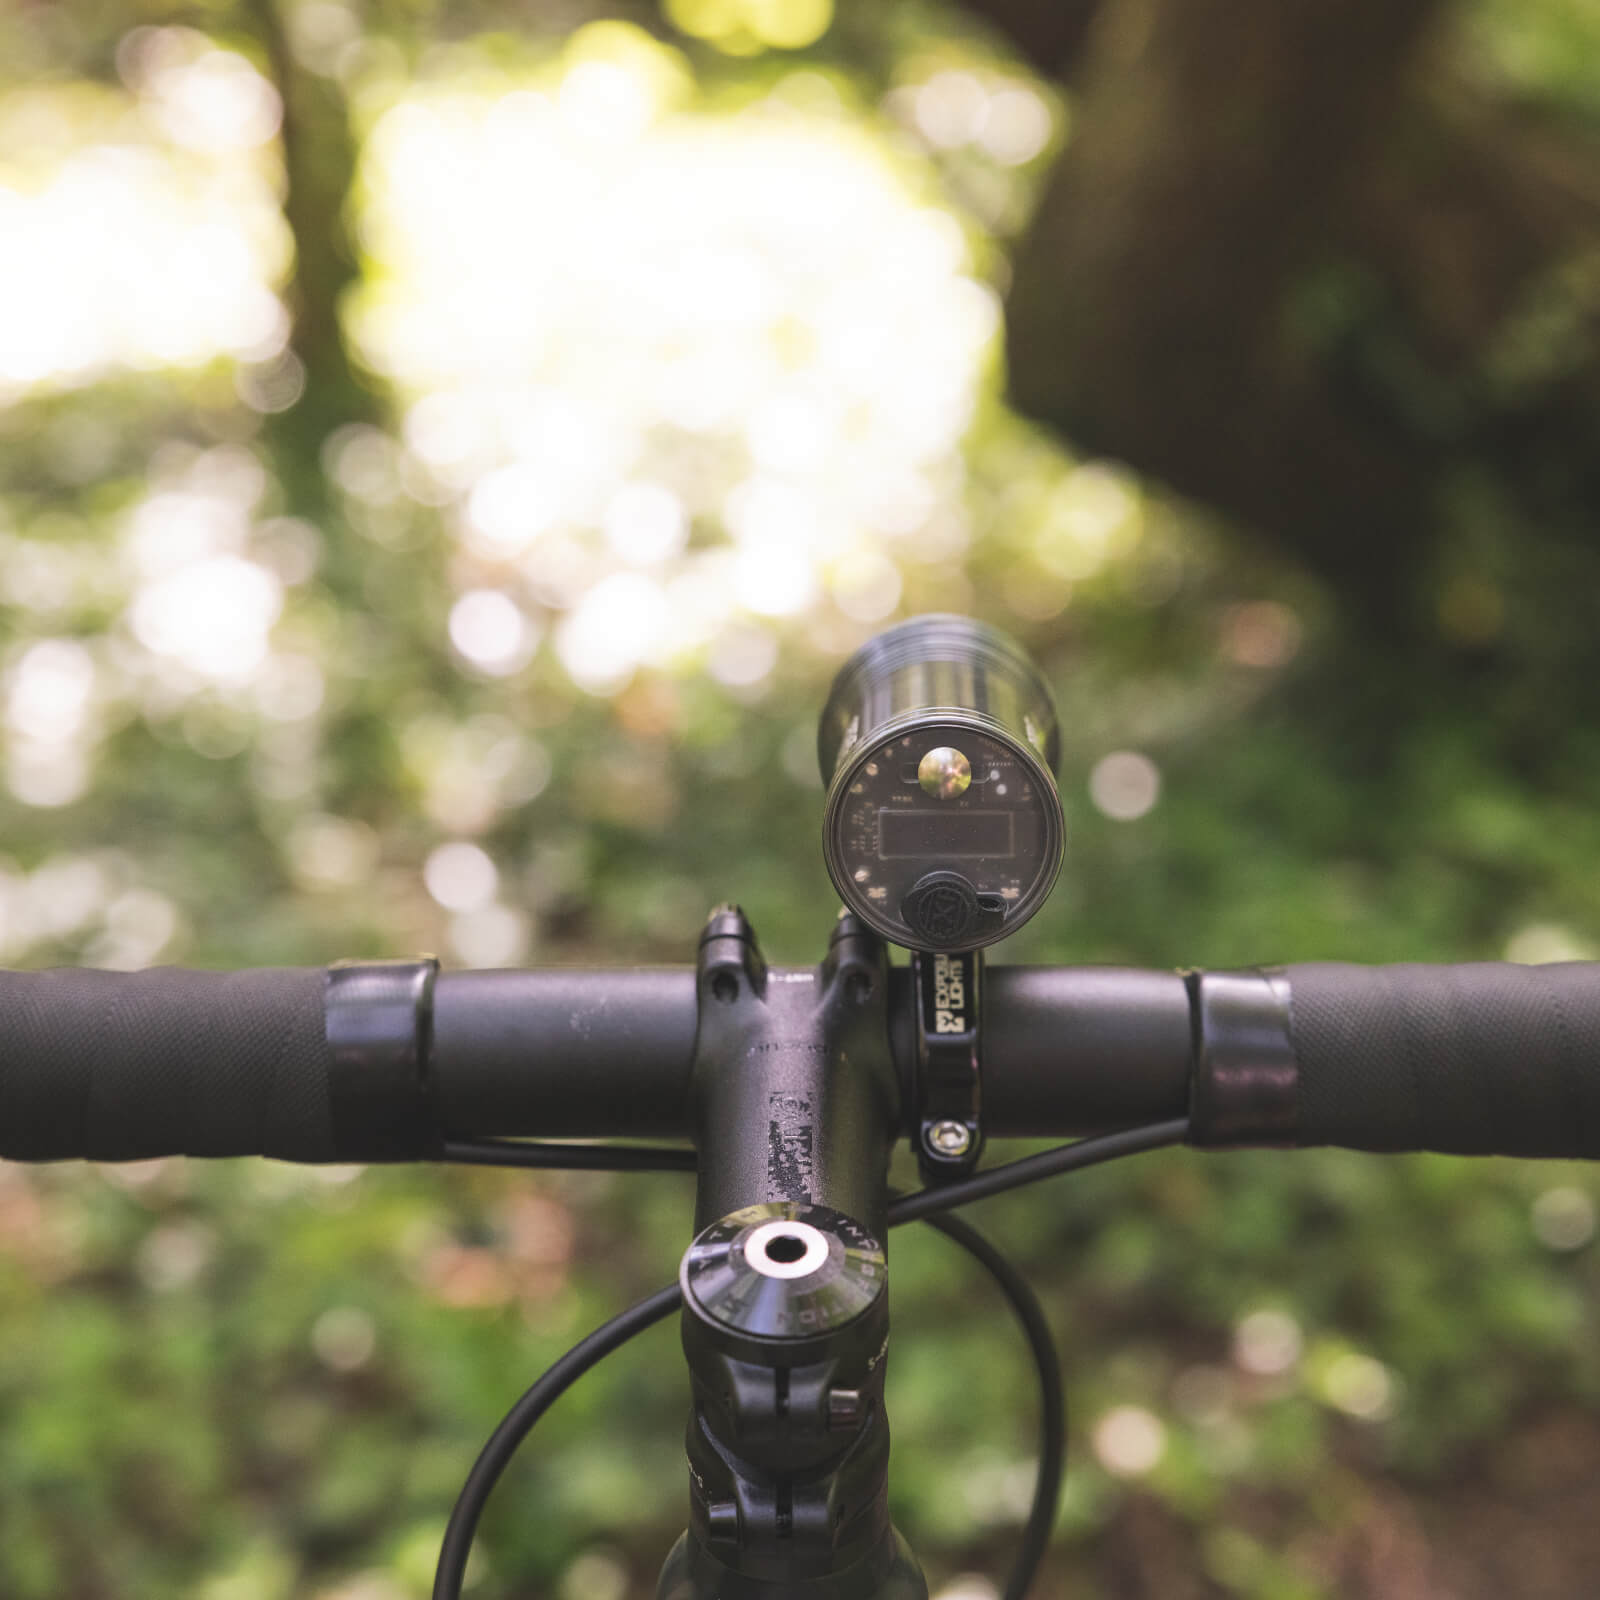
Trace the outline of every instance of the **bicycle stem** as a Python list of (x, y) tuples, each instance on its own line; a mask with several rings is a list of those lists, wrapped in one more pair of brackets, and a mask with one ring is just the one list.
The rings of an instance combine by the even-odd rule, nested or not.
[(820, 968), (770, 972), (743, 913), (726, 906), (714, 912), (701, 942), (697, 971), (699, 1025), (691, 1084), (695, 1141), (700, 1154), (696, 1241), (684, 1258), (682, 1333), (694, 1398), (687, 1436), (691, 1486), (689, 1527), (662, 1569), (659, 1600), (924, 1600), (927, 1587), (907, 1547), (889, 1523), (887, 1501), (889, 1433), (883, 1398), (888, 1312), (884, 1250), (889, 1153), (906, 1119), (888, 1037), (888, 967), (884, 944), (852, 915), (840, 917)]

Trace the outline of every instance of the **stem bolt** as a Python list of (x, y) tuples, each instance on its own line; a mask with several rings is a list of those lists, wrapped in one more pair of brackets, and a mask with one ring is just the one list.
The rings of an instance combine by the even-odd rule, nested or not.
[(973, 1143), (971, 1130), (964, 1123), (953, 1120), (941, 1120), (930, 1125), (925, 1129), (924, 1139), (929, 1152), (935, 1156), (947, 1159), (959, 1158), (969, 1151)]
[(827, 1396), (828, 1409), (827, 1426), (830, 1431), (854, 1431), (860, 1427), (863, 1413), (861, 1391), (856, 1389), (831, 1389)]

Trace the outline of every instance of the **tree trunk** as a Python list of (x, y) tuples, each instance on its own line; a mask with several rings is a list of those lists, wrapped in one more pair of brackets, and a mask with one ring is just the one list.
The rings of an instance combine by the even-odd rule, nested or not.
[[(1249, 525), (1328, 578), (1369, 622), (1403, 635), (1416, 621), (1415, 584), (1431, 557), (1445, 467), (1465, 451), (1496, 458), (1514, 493), (1551, 478), (1550, 461), (1517, 461), (1479, 372), (1528, 289), (1600, 234), (1600, 162), (1572, 134), (1534, 127), (1452, 78), (1440, 49), (1442, 0), (1104, 0), (1064, 66), (1074, 93), (1073, 135), (1016, 255), (1007, 324), (1012, 400), (1083, 447), (1117, 457)], [(1405, 382), (1339, 369), (1338, 326), (1364, 294), (1396, 322)], [(1562, 436), (1580, 474), (1597, 453), (1593, 372), (1589, 384), (1561, 390)], [(976, 0), (975, 10), (1016, 35), (1011, 0)], [(1025, 29), (1015, 41), (1037, 63), (1054, 45)]]
[(281, 141), (286, 172), (284, 213), (294, 243), (295, 261), (288, 295), (293, 322), (291, 347), (307, 371), (304, 396), (288, 415), (273, 419), (268, 433), (293, 456), (310, 455), (306, 461), (284, 462), (287, 469), (306, 479), (297, 498), (314, 501), (322, 498), (314, 479), (321, 442), (335, 428), (346, 422), (372, 420), (377, 413), (377, 401), (353, 369), (344, 343), (339, 314), (341, 297), (358, 276), (354, 249), (345, 222), (356, 157), (346, 104), (337, 84), (306, 71), (294, 60), (277, 0), (248, 0), (248, 12), (283, 104)]

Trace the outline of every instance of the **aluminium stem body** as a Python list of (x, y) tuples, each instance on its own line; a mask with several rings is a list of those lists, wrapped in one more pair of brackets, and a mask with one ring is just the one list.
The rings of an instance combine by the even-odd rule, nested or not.
[[(841, 918), (819, 968), (777, 973), (766, 967), (744, 914), (731, 905), (714, 911), (702, 940), (697, 970), (700, 1008), (692, 1093), (698, 1168), (696, 1239), (683, 1265), (683, 1342), (693, 1389), (687, 1440), (691, 1486), (689, 1529), (662, 1569), (659, 1600), (889, 1600), (926, 1600), (926, 1584), (889, 1521), (887, 1498), (889, 1435), (882, 1397), (889, 1317), (883, 1264), (889, 1155), (903, 1120), (887, 1025), (887, 966), (882, 942), (853, 917)], [(815, 1246), (823, 1253), (792, 1275), (784, 1268)], [(778, 1241), (800, 1254), (776, 1254)]]
[(700, 1157), (695, 1227), (701, 1229), (736, 1210), (766, 1202), (790, 1201), (829, 1207), (859, 1221), (881, 1241), (885, 1228), (889, 1154), (902, 1122), (900, 1084), (890, 1053), (886, 1017), (886, 970), (881, 943), (865, 931), (837, 934), (821, 968), (764, 970), (752, 946), (730, 937), (708, 942), (700, 970), (702, 1000), (693, 1089), (694, 1141)]

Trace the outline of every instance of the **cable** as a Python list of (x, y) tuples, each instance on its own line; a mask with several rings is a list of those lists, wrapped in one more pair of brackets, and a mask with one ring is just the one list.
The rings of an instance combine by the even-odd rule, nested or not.
[[(928, 1216), (1028, 1183), (1131, 1154), (1184, 1142), (1190, 1129), (1187, 1119), (1175, 1120), (1088, 1138), (996, 1167), (969, 1178), (903, 1196), (890, 1210), (891, 1223)], [(485, 1139), (446, 1142), (441, 1159), (448, 1163), (514, 1168), (637, 1171), (694, 1171), (698, 1163), (695, 1150), (687, 1146), (638, 1146)]]
[(495, 1430), (480, 1453), (458, 1497), (443, 1539), (432, 1592), (433, 1600), (458, 1600), (476, 1527), (487, 1498), (526, 1434), (556, 1399), (591, 1368), (636, 1335), (667, 1316), (681, 1305), (681, 1289), (675, 1284), (661, 1290), (608, 1321), (563, 1355), (525, 1392)]
[(447, 1163), (514, 1168), (635, 1171), (694, 1171), (697, 1164), (696, 1152), (689, 1146), (608, 1145), (543, 1141), (531, 1142), (502, 1139), (445, 1142), (441, 1159)]
[(921, 1219), (965, 1248), (987, 1268), (1010, 1305), (1028, 1341), (1039, 1379), (1041, 1402), (1039, 1456), (1030, 1510), (1004, 1591), (1003, 1600), (1024, 1600), (1050, 1543), (1061, 1486), (1067, 1438), (1064, 1392), (1056, 1346), (1037, 1295), (1022, 1273), (982, 1233), (958, 1217), (930, 1214)]
[[(1065, 1441), (1064, 1412), (1054, 1347), (1036, 1298), (1017, 1270), (969, 1225), (937, 1213), (1024, 1183), (1182, 1141), (1189, 1128), (1184, 1119), (1086, 1139), (1010, 1163), (965, 1180), (895, 1199), (887, 1210), (891, 1228), (912, 1220), (928, 1220), (969, 1249), (996, 1277), (1022, 1323), (1037, 1362), (1042, 1348), (1049, 1352), (1040, 1369), (1045, 1401), (1038, 1479), (1021, 1550), (1006, 1589), (1006, 1600), (1021, 1600), (1043, 1553), (1053, 1521)], [(604, 1357), (681, 1306), (681, 1289), (672, 1284), (609, 1320), (561, 1357), (525, 1392), (495, 1430), (478, 1457), (458, 1497), (443, 1540), (431, 1600), (458, 1600), (473, 1537), (488, 1496), (529, 1431), (560, 1395)], [(1055, 1388), (1057, 1425), (1051, 1428), (1046, 1365)], [(451, 1150), (482, 1147), (446, 1145), (446, 1160)], [(1050, 1462), (1052, 1436), (1057, 1449), (1053, 1469)], [(1054, 1471), (1054, 1485), (1047, 1484), (1046, 1469)], [(624, 1148), (571, 1146), (575, 1150)]]
[(962, 1180), (919, 1191), (889, 1206), (890, 1225), (948, 1210), (1039, 1179), (1082, 1169), (1124, 1156), (1185, 1142), (1189, 1131), (1188, 1119), (1178, 1119), (1088, 1138), (1001, 1165)]
[[(526, 1435), (555, 1399), (606, 1355), (681, 1306), (681, 1290), (675, 1284), (642, 1301), (598, 1329), (554, 1364), (521, 1398), (496, 1429), (479, 1456), (456, 1502), (442, 1546), (433, 1589), (433, 1600), (457, 1600), (473, 1537), (487, 1498)], [(975, 1257), (992, 1274), (1023, 1330), (1038, 1371), (1041, 1393), (1040, 1453), (1033, 1498), (1022, 1541), (1005, 1592), (1005, 1600), (1023, 1600), (1047, 1548), (1059, 1494), (1065, 1450), (1065, 1411), (1058, 1359), (1048, 1325), (1034, 1290), (1011, 1262), (980, 1232), (959, 1218), (934, 1215), (924, 1219)]]

